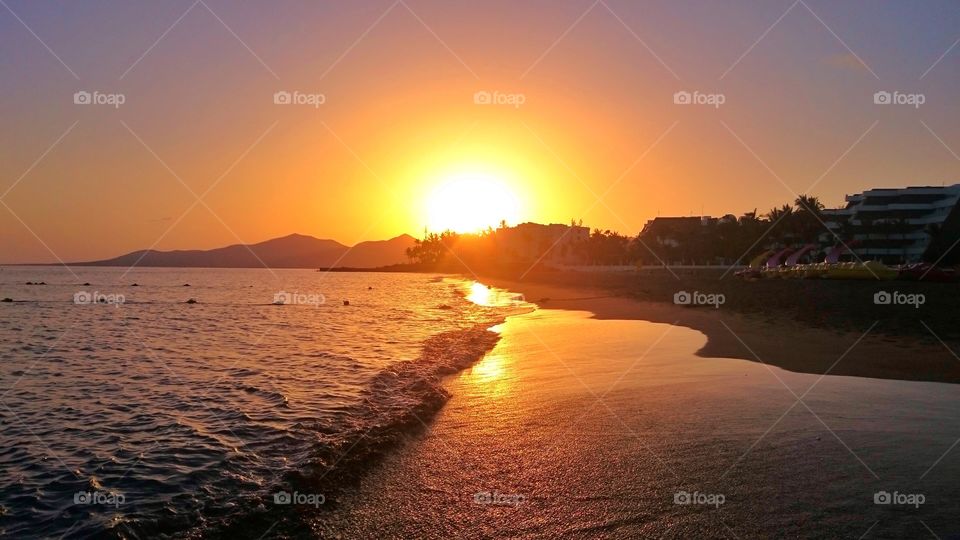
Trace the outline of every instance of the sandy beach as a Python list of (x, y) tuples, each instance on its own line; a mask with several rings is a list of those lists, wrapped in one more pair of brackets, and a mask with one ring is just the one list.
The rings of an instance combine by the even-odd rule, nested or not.
[[(855, 334), (792, 329), (790, 335), (739, 316), (608, 297), (594, 290), (495, 283), (539, 302), (541, 308), (496, 327), (502, 340), (481, 362), (447, 380), (452, 397), (431, 423), (369, 471), (356, 490), (338, 499), (311, 526), (322, 537), (617, 538), (659, 537), (740, 538), (856, 538), (949, 537), (958, 533), (955, 478), (960, 471), (960, 457), (948, 452), (960, 435), (960, 394), (956, 385), (843, 376), (863, 371), (869, 358), (897, 361), (920, 355), (947, 357), (948, 351), (908, 349)], [(875, 504), (885, 493), (895, 494), (921, 504)]]
[[(904, 335), (891, 335), (888, 331), (892, 318), (876, 310), (871, 317), (848, 318), (843, 325), (828, 328), (782, 317), (745, 313), (723, 306), (719, 308), (677, 306), (667, 302), (638, 300), (600, 287), (568, 287), (528, 282), (492, 279), (490, 285), (523, 293), (527, 299), (546, 308), (587, 311), (599, 320), (640, 320), (684, 326), (705, 334), (708, 340), (696, 354), (703, 357), (736, 358), (765, 363), (801, 373), (843, 375), (889, 379), (946, 382), (960, 382), (960, 360), (929, 331), (934, 329), (941, 338), (948, 332), (943, 319), (928, 312), (922, 313), (931, 330), (924, 330), (921, 321), (915, 322), (919, 331)], [(807, 290), (810, 284), (782, 282), (790, 285)], [(948, 294), (955, 294), (953, 287), (948, 286)], [(670, 281), (670, 291), (678, 286)]]

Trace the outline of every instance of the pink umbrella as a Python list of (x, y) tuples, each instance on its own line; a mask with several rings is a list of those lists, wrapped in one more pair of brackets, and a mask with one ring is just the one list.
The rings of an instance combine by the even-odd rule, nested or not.
[(792, 250), (792, 248), (785, 248), (779, 252), (772, 257), (767, 261), (765, 266), (768, 268), (775, 268), (779, 266), (781, 258)]
[(832, 247), (828, 252), (824, 261), (826, 263), (834, 264), (838, 262), (840, 257), (841, 256), (849, 251), (849, 246), (857, 244), (856, 239), (848, 244), (839, 244)]
[(817, 246), (813, 244), (807, 244), (801, 249), (790, 255), (784, 264), (788, 267), (796, 265), (798, 260), (804, 255), (810, 251), (816, 248)]

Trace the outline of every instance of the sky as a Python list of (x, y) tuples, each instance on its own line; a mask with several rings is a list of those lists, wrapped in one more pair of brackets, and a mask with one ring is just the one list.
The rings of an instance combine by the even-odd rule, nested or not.
[[(659, 1), (593, 0), (469, 1), (452, 0), (318, 1), (254, 0), (86, 1), (2, 0), (0, 14), (0, 263), (93, 260), (141, 249), (209, 248), (300, 233), (352, 244), (410, 233), (419, 237), (428, 224), (428, 200), (452, 178), (475, 175), (494, 179), (517, 199), (515, 221), (560, 222), (581, 218), (586, 225), (635, 235), (651, 217), (761, 212), (809, 192), (830, 207), (842, 206), (844, 195), (876, 187), (960, 183), (960, 4), (954, 1)], [(889, 92), (892, 103), (875, 103), (876, 92)]]

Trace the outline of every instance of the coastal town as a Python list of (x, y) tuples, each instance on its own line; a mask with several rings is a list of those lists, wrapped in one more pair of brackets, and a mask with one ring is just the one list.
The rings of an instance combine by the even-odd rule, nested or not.
[[(960, 239), (960, 184), (938, 187), (877, 188), (846, 196), (843, 208), (828, 209), (817, 197), (805, 196), (761, 214), (755, 210), (738, 215), (657, 217), (648, 221), (639, 233), (631, 237), (616, 231), (591, 229), (580, 222), (565, 224), (524, 223), (512, 226), (502, 223), (500, 227), (466, 235), (449, 232), (429, 233), (406, 252), (417, 263), (439, 266), (459, 265), (488, 267), (493, 259), (509, 265), (525, 265), (592, 271), (663, 267), (745, 267), (756, 270), (739, 272), (744, 277), (770, 276), (774, 270), (782, 277), (855, 277), (885, 279), (903, 276), (945, 279), (953, 274), (948, 270), (958, 262), (957, 244)], [(801, 267), (805, 272), (782, 273), (783, 267)]]

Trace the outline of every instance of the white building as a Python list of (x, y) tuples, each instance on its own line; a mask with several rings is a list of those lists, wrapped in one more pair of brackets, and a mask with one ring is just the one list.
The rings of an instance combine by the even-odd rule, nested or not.
[(575, 248), (579, 243), (589, 241), (590, 233), (589, 227), (576, 225), (523, 223), (516, 226), (496, 230), (496, 240), (501, 252), (513, 260), (533, 262), (539, 260), (546, 263), (563, 264), (576, 263), (578, 253)]
[(910, 187), (895, 189), (880, 188), (846, 196), (846, 206), (840, 209), (823, 211), (825, 223), (836, 236), (828, 234), (821, 235), (821, 240), (827, 244), (835, 243), (837, 237), (847, 243), (853, 242), (852, 248), (862, 260), (876, 259), (888, 262), (921, 261), (937, 240), (943, 241), (945, 236), (952, 236), (960, 218), (956, 209), (960, 196), (960, 183), (945, 187)]

